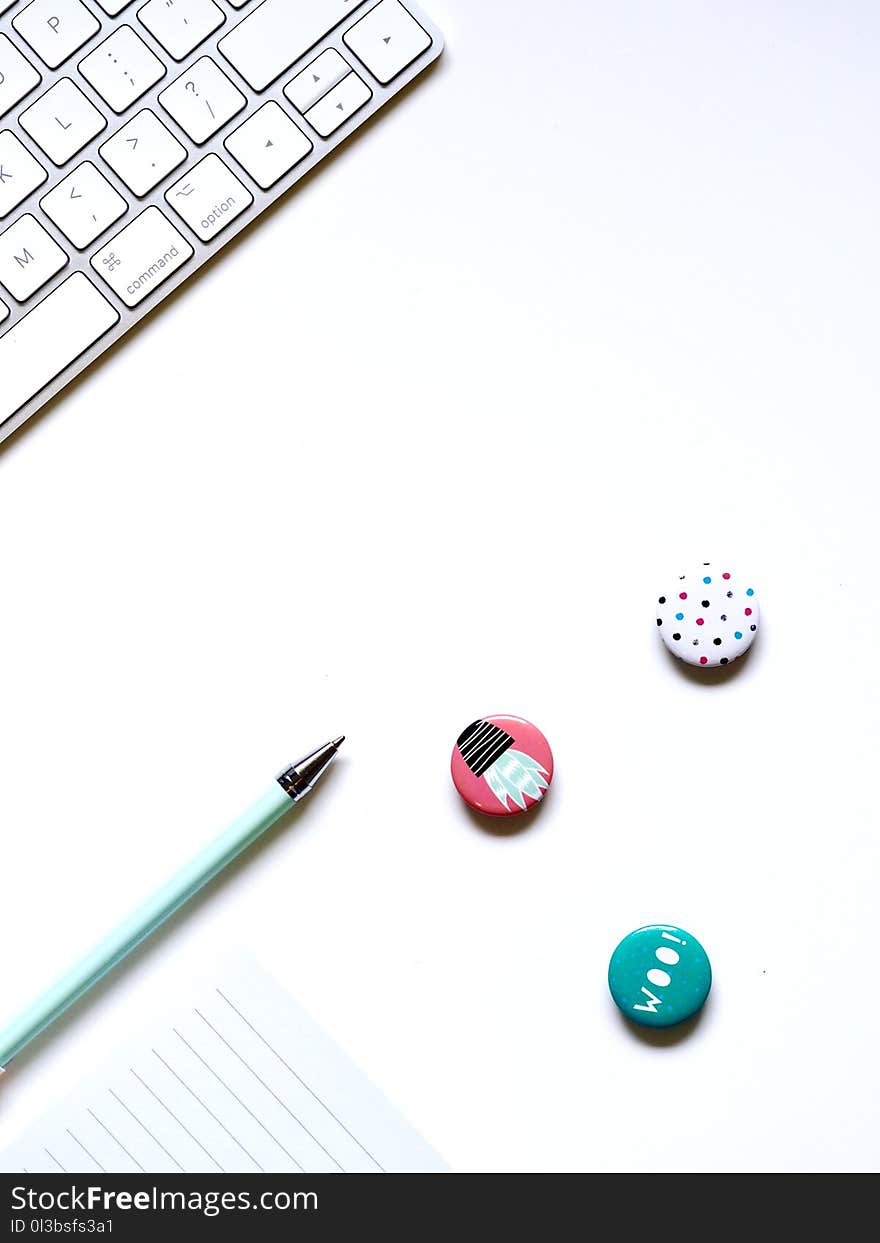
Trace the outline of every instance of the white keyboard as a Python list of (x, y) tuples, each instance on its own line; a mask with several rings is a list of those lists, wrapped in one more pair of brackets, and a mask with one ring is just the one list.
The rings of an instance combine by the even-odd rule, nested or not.
[(436, 27), (408, 0), (30, 0), (0, 0), (0, 440), (4, 439), (442, 53), (443, 39)]

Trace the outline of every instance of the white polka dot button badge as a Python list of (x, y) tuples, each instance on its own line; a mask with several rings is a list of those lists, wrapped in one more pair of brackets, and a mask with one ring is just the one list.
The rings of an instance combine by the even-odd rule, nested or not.
[(759, 607), (754, 589), (750, 581), (722, 566), (717, 570), (708, 561), (694, 571), (671, 581), (667, 590), (658, 596), (656, 623), (662, 639), (671, 653), (689, 664), (701, 667), (725, 666), (744, 654), (755, 639), (759, 623)]

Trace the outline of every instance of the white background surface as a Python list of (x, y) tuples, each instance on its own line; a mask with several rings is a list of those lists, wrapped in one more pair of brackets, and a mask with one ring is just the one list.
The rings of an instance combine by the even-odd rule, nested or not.
[[(284, 761), (343, 730), (347, 757), (301, 812), (18, 1063), (0, 1092), (0, 1144), (11, 1140), (161, 1002), (207, 954), (237, 943), (251, 947), (457, 1169), (873, 1169), (878, 1165), (877, 785), (880, 594), (877, 553), (879, 11), (874, 3), (429, 3), (450, 47), (438, 68), (0, 453), (3, 669), (0, 711), (3, 999), (7, 1016), (262, 790)], [(685, 675), (659, 644), (651, 605), (665, 577), (701, 559), (727, 559), (759, 588), (764, 629), (744, 668), (721, 683)], [(446, 769), (456, 733), (477, 714), (514, 711), (538, 722), (553, 744), (559, 773), (545, 805), (511, 837), (488, 833), (458, 802)], [(676, 922), (703, 940), (716, 982), (702, 1021), (678, 1042), (644, 1040), (619, 1017), (606, 991), (607, 958), (625, 932), (648, 921)]]

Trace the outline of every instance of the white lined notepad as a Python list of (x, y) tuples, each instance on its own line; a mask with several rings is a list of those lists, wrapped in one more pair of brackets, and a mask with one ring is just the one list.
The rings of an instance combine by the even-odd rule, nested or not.
[(3, 1172), (136, 1173), (389, 1172), (442, 1171), (448, 1168), (431, 1148), (300, 1007), (255, 964), (243, 961), (223, 974), (216, 984), (201, 989), (172, 1017), (118, 1056), (107, 1071), (84, 1085), (68, 1101), (36, 1125), (0, 1158)]

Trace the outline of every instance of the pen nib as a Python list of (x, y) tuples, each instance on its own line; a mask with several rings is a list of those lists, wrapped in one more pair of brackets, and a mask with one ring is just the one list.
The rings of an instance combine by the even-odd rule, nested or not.
[(305, 756), (284, 770), (278, 777), (278, 782), (293, 801), (296, 802), (310, 792), (324, 774), (335, 757), (338, 748), (345, 739), (341, 736)]

